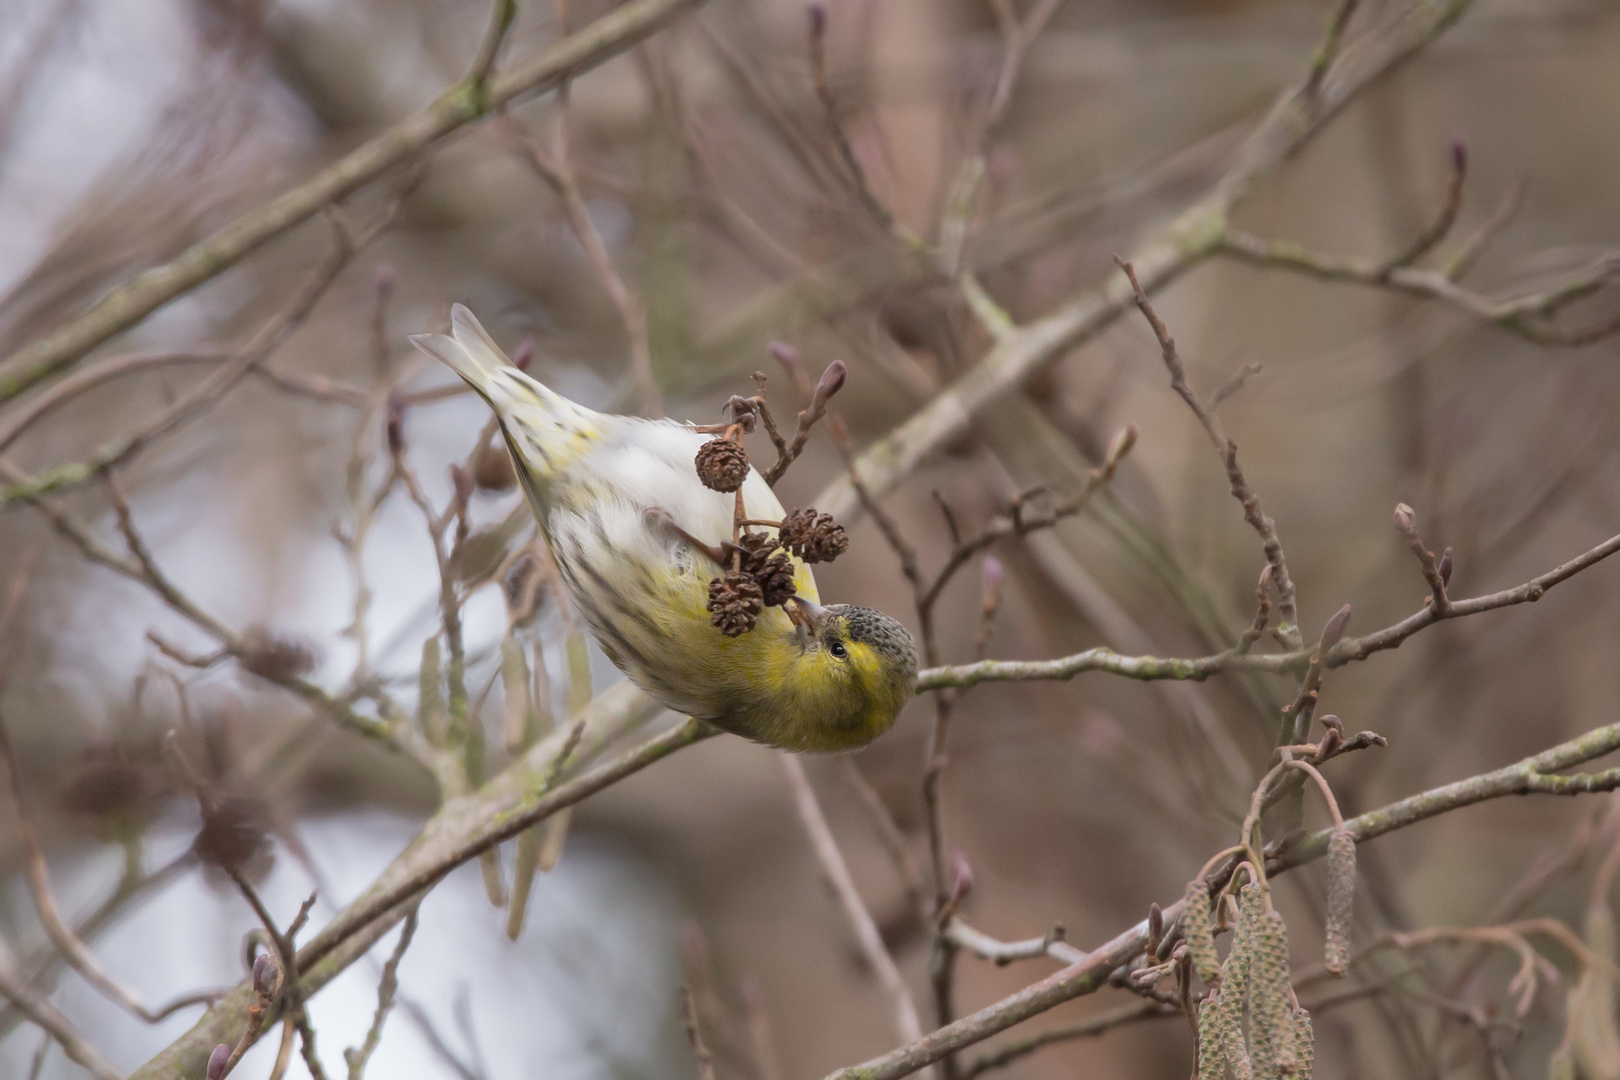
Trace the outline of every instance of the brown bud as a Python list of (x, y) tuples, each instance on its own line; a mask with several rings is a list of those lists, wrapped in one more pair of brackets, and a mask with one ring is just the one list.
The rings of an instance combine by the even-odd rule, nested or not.
[(1346, 604), (1331, 617), (1325, 626), (1321, 636), (1320, 647), (1324, 651), (1333, 647), (1342, 639), (1350, 621), (1351, 611), (1351, 605)]
[(974, 885), (974, 877), (970, 863), (965, 852), (958, 849), (951, 852), (952, 887), (951, 896), (954, 903), (959, 904), (971, 893)]
[(226, 1074), (226, 1068), (233, 1049), (227, 1044), (221, 1043), (215, 1045), (209, 1056), (206, 1068), (206, 1074), (207, 1080), (223, 1080)]
[(1325, 965), (1334, 976), (1344, 977), (1349, 962), (1351, 945), (1351, 924), (1356, 872), (1356, 845), (1353, 837), (1347, 830), (1339, 829), (1330, 836), (1328, 848), (1328, 878)]
[(1450, 147), (1453, 167), (1456, 172), (1461, 173), (1466, 171), (1468, 159), (1468, 150), (1466, 142), (1460, 137), (1453, 137)]
[(847, 367), (842, 360), (834, 360), (825, 369), (817, 383), (814, 396), (816, 401), (823, 403), (837, 393), (845, 383), (847, 376)]
[(1334, 756), (1343, 742), (1341, 729), (1331, 727), (1325, 730), (1317, 748), (1316, 759), (1318, 764)]
[(1158, 943), (1162, 940), (1164, 931), (1164, 921), (1163, 912), (1157, 902), (1151, 902), (1148, 920), (1148, 943), (1146, 951), (1150, 954), (1156, 951)]
[(1439, 560), (1437, 570), (1443, 584), (1449, 585), (1454, 566), (1452, 547), (1446, 547)]
[(698, 450), (695, 460), (696, 471), (704, 485), (712, 490), (728, 493), (738, 491), (748, 475), (749, 463), (747, 452), (739, 443), (723, 438), (716, 438), (704, 443)]
[(807, 6), (811, 35), (818, 40), (825, 34), (828, 17), (828, 11), (825, 3), (816, 0)]
[(709, 584), (709, 599), (706, 607), (711, 613), (711, 623), (729, 637), (736, 637), (753, 629), (763, 608), (763, 593), (753, 576), (741, 571), (729, 571), (725, 575), (714, 577)]
[(282, 968), (277, 958), (268, 953), (260, 953), (255, 959), (252, 970), (252, 981), (256, 993), (262, 997), (273, 1000), (279, 996), (283, 980)]
[(1415, 535), (1416, 531), (1415, 513), (1411, 507), (1406, 504), (1402, 503), (1397, 505), (1394, 514), (1394, 522), (1396, 527), (1404, 536), (1411, 537)]
[(1108, 448), (1105, 459), (1105, 467), (1111, 470), (1125, 456), (1134, 448), (1138, 438), (1138, 432), (1134, 425), (1128, 425), (1115, 434)]
[(472, 464), (472, 479), (479, 489), (498, 492), (509, 490), (517, 483), (517, 477), (511, 456), (504, 444), (488, 444), (481, 447), (475, 455)]

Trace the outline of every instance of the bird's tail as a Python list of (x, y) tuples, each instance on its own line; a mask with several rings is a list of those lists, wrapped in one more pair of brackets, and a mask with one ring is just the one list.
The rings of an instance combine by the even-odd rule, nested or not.
[(535, 481), (542, 483), (600, 434), (600, 414), (567, 399), (515, 368), (467, 307), (456, 303), (452, 309), (452, 336), (433, 334), (412, 335), (411, 343), (448, 366), (493, 408), (522, 473), (528, 473), (526, 487)]

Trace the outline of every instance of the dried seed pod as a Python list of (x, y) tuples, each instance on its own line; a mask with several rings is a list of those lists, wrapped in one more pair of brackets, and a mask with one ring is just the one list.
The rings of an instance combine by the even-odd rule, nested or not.
[(243, 635), (243, 649), (238, 658), (240, 664), (245, 670), (271, 681), (283, 681), (298, 678), (312, 671), (318, 660), (312, 648), (292, 637), (277, 634), (264, 627), (249, 628)]
[(795, 509), (782, 522), (778, 535), (781, 543), (807, 563), (830, 562), (846, 551), (849, 543), (846, 531), (831, 515), (817, 512), (813, 507), (803, 510)]
[(1217, 992), (1200, 1004), (1198, 1012), (1197, 1041), (1197, 1065), (1196, 1080), (1222, 1080), (1224, 1069), (1223, 1049), (1217, 1022), (1220, 1010), (1220, 996)]
[(780, 607), (797, 593), (794, 581), (795, 567), (787, 553), (779, 552), (769, 557), (753, 575), (762, 593), (764, 605), (768, 607)]
[(695, 458), (697, 474), (704, 485), (712, 490), (728, 493), (737, 491), (745, 481), (749, 470), (749, 461), (747, 453), (740, 443), (722, 437), (709, 440), (700, 447)]
[(263, 823), (262, 807), (254, 800), (238, 796), (228, 796), (203, 809), (202, 826), (192, 843), (192, 850), (202, 862), (229, 871), (240, 872), (267, 850), (269, 837)]
[(503, 492), (511, 489), (517, 482), (517, 476), (510, 453), (503, 442), (481, 445), (473, 460), (471, 474), (477, 488), (488, 491)]
[(712, 578), (709, 584), (709, 600), (706, 606), (711, 613), (711, 623), (729, 637), (736, 637), (753, 629), (763, 608), (763, 592), (752, 576), (741, 571), (728, 571), (725, 575)]
[(1339, 829), (1330, 836), (1327, 855), (1328, 875), (1325, 962), (1328, 971), (1339, 978), (1345, 975), (1351, 952), (1351, 924), (1356, 873), (1356, 845), (1353, 837), (1347, 830)]
[(1207, 883), (1201, 878), (1195, 878), (1186, 886), (1182, 919), (1182, 929), (1189, 953), (1201, 979), (1208, 985), (1214, 985), (1220, 975), (1220, 964), (1214, 941), (1211, 910)]
[(60, 803), (66, 811), (94, 819), (98, 827), (118, 836), (139, 831), (142, 822), (154, 807), (156, 792), (151, 776), (115, 748), (98, 747), (87, 751), (64, 781), (59, 798)]

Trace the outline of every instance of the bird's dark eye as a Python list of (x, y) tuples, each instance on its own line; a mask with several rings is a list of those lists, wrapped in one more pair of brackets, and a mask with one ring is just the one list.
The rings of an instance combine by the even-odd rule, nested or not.
[(840, 659), (847, 658), (847, 651), (844, 645), (841, 641), (835, 640), (828, 645), (830, 654)]

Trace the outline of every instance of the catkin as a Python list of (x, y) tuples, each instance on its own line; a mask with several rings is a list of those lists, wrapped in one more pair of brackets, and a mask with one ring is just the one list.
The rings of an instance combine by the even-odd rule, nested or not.
[(1223, 1047), (1219, 1029), (1220, 996), (1216, 992), (1199, 1006), (1197, 1037), (1197, 1080), (1222, 1080), (1224, 1073)]
[(510, 634), (502, 640), (500, 651), (500, 672), (505, 698), (504, 739), (507, 752), (514, 754), (521, 752), (535, 739), (536, 731), (529, 697), (530, 675), (524, 649)]
[(1331, 834), (1328, 847), (1328, 877), (1325, 960), (1326, 969), (1338, 978), (1345, 975), (1351, 953), (1351, 927), (1356, 871), (1356, 847), (1354, 839), (1348, 831), (1341, 829)]
[[(1241, 1023), (1246, 991), (1253, 965), (1255, 928), (1252, 913), (1257, 910), (1246, 895), (1241, 905), (1238, 926), (1233, 945), (1222, 973), (1220, 1010), (1216, 1020), (1217, 1030), (1226, 1060), (1237, 1080), (1251, 1080), (1252, 1067)], [(1246, 893), (1255, 886), (1244, 889)]]
[(1214, 985), (1219, 976), (1220, 964), (1214, 941), (1211, 910), (1207, 883), (1201, 878), (1194, 878), (1186, 887), (1182, 920), (1182, 930), (1189, 952), (1200, 978), (1208, 985)]
[(1284, 1047), (1280, 1036), (1286, 1031), (1292, 1039), (1288, 952), (1286, 928), (1280, 913), (1269, 911), (1255, 917), (1255, 957), (1251, 966), (1250, 991), (1250, 1033), (1254, 1071), (1259, 1080), (1272, 1080), (1293, 1067), (1291, 1046)]
[(424, 735), (433, 745), (442, 746), (447, 736), (448, 723), (446, 706), (441, 685), (441, 661), (438, 637), (429, 637), (423, 643), (419, 674), (419, 694), (418, 719)]
[(1314, 1034), (1312, 1022), (1309, 1013), (1302, 1007), (1296, 1007), (1293, 1011), (1296, 1064), (1295, 1077), (1299, 1080), (1311, 1080), (1314, 1058)]

